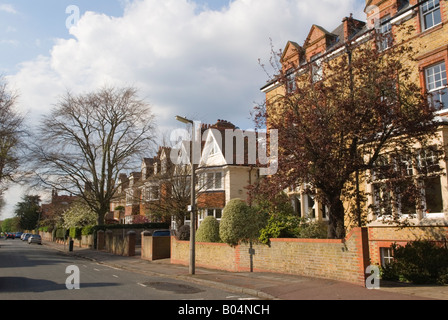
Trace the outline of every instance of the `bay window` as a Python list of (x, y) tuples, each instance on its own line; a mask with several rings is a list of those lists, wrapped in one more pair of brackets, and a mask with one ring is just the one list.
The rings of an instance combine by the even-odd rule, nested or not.
[(222, 172), (219, 171), (215, 172), (208, 172), (201, 174), (200, 180), (200, 184), (202, 191), (204, 191), (223, 190), (223, 176)]

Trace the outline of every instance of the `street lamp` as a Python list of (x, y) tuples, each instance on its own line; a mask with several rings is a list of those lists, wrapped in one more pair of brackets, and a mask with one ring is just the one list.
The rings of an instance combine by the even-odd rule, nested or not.
[(190, 220), (190, 256), (189, 272), (192, 276), (195, 274), (195, 232), (196, 218), (195, 211), (196, 213), (195, 196), (195, 185), (196, 185), (194, 157), (195, 153), (194, 154), (195, 136), (195, 128), (194, 121), (184, 118), (185, 117), (176, 116), (176, 120), (181, 122), (185, 124), (192, 124), (192, 133), (191, 154), (190, 158), (191, 168), (191, 186), (190, 191), (191, 195)]

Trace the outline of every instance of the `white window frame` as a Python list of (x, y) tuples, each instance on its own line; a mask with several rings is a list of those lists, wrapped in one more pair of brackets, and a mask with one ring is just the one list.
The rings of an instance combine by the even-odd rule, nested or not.
[(434, 151), (435, 150), (427, 149), (426, 150), (422, 150), (418, 153), (417, 158), (417, 165), (419, 173), (423, 173), (430, 174), (439, 169), (439, 163), (436, 155)]
[[(442, 212), (438, 212), (432, 211), (434, 212), (429, 212), (429, 209), (433, 209), (428, 207), (426, 194), (427, 190), (425, 183), (428, 181), (426, 181), (422, 183), (421, 190), (422, 197), (421, 199), (423, 208), (424, 216), (428, 218), (444, 218), (443, 208)], [(440, 192), (442, 193), (442, 197), (443, 197), (443, 193), (441, 181), (441, 177), (433, 177), (433, 179), (439, 179)], [(445, 203), (442, 203), (442, 208), (444, 204)]]
[[(204, 218), (208, 216), (212, 216), (218, 220), (219, 221), (221, 220), (222, 216), (223, 208), (207, 208), (209, 209), (205, 209), (205, 216)], [(212, 211), (213, 214), (211, 215), (209, 211)], [(218, 212), (220, 213), (218, 218)]]
[[(207, 208), (206, 209), (202, 209), (200, 212), (199, 219), (199, 226), (205, 219), (205, 218), (209, 216), (213, 216), (217, 221), (221, 221), (224, 208)], [(219, 212), (220, 212), (220, 216), (218, 219), (217, 214)], [(209, 211), (211, 211), (214, 213), (211, 215)]]
[(380, 250), (381, 263), (383, 267), (384, 267), (391, 263), (394, 259), (393, 255), (393, 251), (391, 247), (381, 247)]
[[(420, 13), (421, 19), (422, 31), (425, 31), (430, 29), (442, 23), (441, 15), (441, 11), (440, 0), (429, 0), (425, 2), (420, 6)], [(432, 25), (428, 26), (426, 24), (426, 17), (431, 15), (432, 17)], [(437, 12), (440, 17), (440, 22), (436, 23), (435, 22), (435, 16)]]
[[(206, 191), (224, 190), (224, 185), (223, 181), (224, 175), (222, 171), (207, 171), (201, 174), (202, 190)], [(221, 176), (217, 179), (218, 174), (219, 175)], [(209, 177), (212, 176), (211, 180), (210, 181)], [(217, 183), (219, 180), (219, 184)]]
[(312, 82), (315, 83), (320, 81), (323, 80), (323, 62), (321, 57), (321, 53), (315, 55), (310, 58), (311, 68), (311, 70)]
[(317, 203), (315, 195), (309, 194), (310, 193), (305, 193), (304, 196), (305, 213), (304, 213), (306, 218), (313, 219), (317, 218)]
[(390, 15), (384, 16), (381, 20), (380, 26), (378, 30), (381, 36), (381, 38), (378, 44), (379, 48), (380, 51), (384, 51), (391, 47), (392, 45), (393, 40), (392, 35), (392, 24), (390, 20)]
[[(435, 101), (443, 101), (443, 99), (448, 102), (448, 84), (446, 66), (445, 60), (436, 64), (424, 68), (425, 79), (426, 85), (427, 90), (430, 95), (430, 103), (435, 104)], [(448, 103), (446, 103), (441, 111), (446, 111), (448, 108)], [(437, 81), (436, 79), (438, 75), (439, 79)], [(436, 100), (435, 96), (438, 96)]]
[(394, 211), (392, 196), (392, 192), (384, 187), (384, 182), (375, 181), (372, 185), (372, 202), (374, 206), (380, 206), (383, 202), (389, 204), (390, 213), (386, 212), (387, 208), (381, 206), (374, 211), (375, 215), (383, 217), (389, 217), (393, 215)]
[(159, 186), (153, 185), (155, 186), (150, 186), (149, 189), (150, 196), (150, 200), (159, 200), (160, 196), (160, 193)]
[[(429, 149), (421, 150), (415, 155), (415, 162), (413, 157), (403, 157), (399, 159), (391, 159), (386, 155), (380, 156), (379, 160), (381, 165), (386, 165), (390, 161), (395, 161), (396, 170), (405, 170), (404, 175), (412, 180), (414, 184), (418, 183), (417, 187), (420, 189), (421, 198), (419, 199), (425, 213), (427, 209), (426, 196), (427, 188), (424, 183), (418, 181), (421, 177), (423, 173), (431, 177), (431, 173), (434, 172), (439, 164), (433, 150), (430, 147)], [(399, 216), (405, 217), (409, 215), (403, 212), (403, 204), (401, 194), (400, 194), (393, 190), (388, 190), (383, 186), (386, 182), (386, 180), (378, 174), (374, 167), (371, 171), (373, 180), (371, 184), (372, 186), (371, 203), (375, 206), (390, 202), (391, 215), (395, 213)], [(390, 217), (390, 213), (387, 212), (385, 208), (379, 206), (379, 209), (374, 210), (374, 214), (385, 218)], [(435, 212), (431, 212), (430, 216), (423, 214), (427, 217), (434, 217), (443, 216), (443, 213)], [(411, 213), (411, 216), (418, 214), (416, 205), (416, 211)]]
[(134, 198), (134, 194), (133, 190), (130, 190), (126, 191), (126, 205), (133, 205), (135, 203)]
[(288, 93), (292, 93), (297, 89), (297, 85), (296, 81), (297, 81), (296, 77), (296, 73), (295, 73), (293, 68), (292, 68), (287, 71), (286, 78), (287, 91)]

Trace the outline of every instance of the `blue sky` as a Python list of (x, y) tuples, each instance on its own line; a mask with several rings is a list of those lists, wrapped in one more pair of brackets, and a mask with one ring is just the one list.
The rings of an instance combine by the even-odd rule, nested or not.
[[(282, 49), (288, 40), (303, 42), (312, 24), (319, 24), (331, 31), (340, 24), (342, 19), (352, 13), (359, 19), (363, 19), (364, 0), (321, 0), (318, 5), (308, 0), (82, 0), (0, 0), (0, 73), (21, 96), (20, 109), (34, 119), (47, 111), (55, 98), (64, 90), (81, 91), (103, 85), (133, 85), (141, 89), (142, 95), (150, 100), (160, 117), (162, 130), (169, 130), (172, 112), (179, 112), (205, 122), (212, 122), (224, 118), (242, 127), (252, 126), (248, 113), (263, 97), (258, 90), (266, 81), (266, 75), (259, 65), (259, 59), (265, 63), (269, 60), (271, 38), (276, 49)], [(73, 5), (80, 9), (80, 19), (76, 27), (68, 29), (65, 22), (72, 16), (65, 10)]]
[[(318, 2), (306, 0), (41, 0), (0, 0), (0, 72), (20, 97), (17, 108), (26, 115), (30, 125), (38, 122), (65, 91), (84, 93), (105, 85), (122, 86), (134, 86), (151, 105), (156, 116), (160, 132), (166, 134), (179, 125), (173, 118), (178, 114), (205, 123), (214, 123), (219, 119), (225, 119), (244, 129), (253, 128), (250, 113), (256, 103), (261, 103), (264, 97), (259, 90), (268, 79), (258, 62), (269, 63), (271, 40), (276, 50), (283, 49), (288, 39), (302, 44), (313, 24), (318, 24), (331, 31), (339, 25), (343, 18), (353, 13), (356, 18), (364, 20), (364, 0), (322, 0)], [(79, 8), (80, 18), (76, 25), (68, 29), (65, 22), (71, 15), (65, 11), (71, 4)], [(15, 204), (19, 193), (13, 187), (7, 197), (8, 205)], [(11, 215), (9, 210), (2, 215)]]
[[(92, 11), (112, 16), (119, 17), (123, 15), (123, 11), (127, 2), (126, 0), (41, 0), (37, 1), (29, 0), (15, 0), (13, 1), (0, 1), (0, 74), (10, 73), (16, 71), (20, 62), (32, 59), (40, 54), (47, 54), (53, 45), (55, 39), (68, 37), (69, 33), (65, 26), (66, 20), (70, 15), (66, 13), (67, 6), (76, 5), (80, 10), (81, 16), (87, 11)], [(198, 8), (208, 8), (214, 10), (218, 10), (228, 5), (230, 0), (215, 0), (211, 1), (203, 0), (196, 0)]]

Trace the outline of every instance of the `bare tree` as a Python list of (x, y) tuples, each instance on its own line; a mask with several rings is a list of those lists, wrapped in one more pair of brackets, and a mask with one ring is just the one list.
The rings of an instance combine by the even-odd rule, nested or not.
[(24, 118), (15, 109), (17, 98), (15, 94), (8, 90), (6, 82), (5, 83), (0, 76), (0, 196), (5, 188), (4, 182), (14, 180), (14, 176), (18, 169), (20, 157), (18, 153), (23, 136), (23, 124)]
[(153, 204), (154, 211), (167, 218), (173, 218), (175, 221), (178, 228), (184, 224), (184, 220), (189, 214), (187, 207), (191, 204), (191, 170), (190, 166), (184, 165), (170, 165), (172, 166), (171, 170), (160, 176), (160, 183), (163, 192), (161, 193), (159, 201)]
[(35, 175), (47, 186), (74, 194), (83, 199), (87, 204), (98, 216), (98, 224), (103, 224), (105, 215), (109, 210), (110, 201), (119, 186), (117, 182), (120, 172), (130, 171), (138, 167), (140, 159), (153, 146), (155, 121), (154, 116), (149, 105), (138, 98), (136, 88), (105, 88), (98, 91), (78, 96), (68, 93), (60, 100), (47, 118), (41, 122), (39, 130), (37, 147), (32, 150), (36, 165)]

